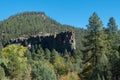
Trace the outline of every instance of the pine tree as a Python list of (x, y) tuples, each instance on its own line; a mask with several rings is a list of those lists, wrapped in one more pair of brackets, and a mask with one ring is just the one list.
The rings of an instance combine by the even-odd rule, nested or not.
[(50, 63), (51, 61), (52, 65), (59, 56), (58, 52), (54, 49), (53, 49), (50, 56), (51, 56), (50, 59)]
[(101, 34), (102, 26), (103, 26), (102, 23), (99, 18), (97, 14), (96, 13), (92, 13), (94, 14), (89, 18), (89, 24), (87, 26), (88, 33), (87, 38), (86, 36), (87, 42), (85, 44), (87, 53), (90, 53), (88, 54), (84, 54), (86, 55), (84, 56), (89, 55), (88, 57), (88, 61), (91, 60), (92, 60), (93, 64), (96, 65), (98, 61), (97, 60), (97, 54), (100, 48), (99, 43), (100, 42), (99, 37), (100, 37), (102, 33)]
[(43, 49), (41, 48), (36, 51), (38, 52), (34, 54), (34, 60), (44, 60), (45, 55), (44, 57), (45, 54)]
[(94, 14), (89, 18), (89, 24), (87, 26), (88, 35), (86, 36), (87, 42), (86, 40), (85, 45), (86, 47), (84, 52), (87, 52), (85, 53), (84, 53), (84, 57), (86, 62), (90, 62), (91, 63), (93, 67), (92, 66), (92, 71), (89, 78), (90, 78), (90, 80), (96, 79), (96, 80), (98, 79), (97, 75), (99, 74), (101, 76), (106, 78), (107, 80), (106, 75), (102, 74), (99, 73), (102, 73), (107, 72), (106, 68), (109, 62), (108, 59), (107, 55), (109, 55), (111, 47), (110, 48), (109, 41), (105, 40), (107, 39), (107, 35), (104, 33), (102, 21), (101, 23), (100, 19), (96, 13), (92, 13)]
[(118, 27), (116, 23), (114, 18), (112, 16), (109, 20), (108, 25), (108, 30), (107, 35), (108, 33), (108, 38), (111, 42), (110, 43), (113, 49), (116, 50), (117, 50), (120, 45), (120, 43), (119, 45), (120, 41), (118, 33)]
[(108, 27), (108, 31), (112, 33), (117, 33), (118, 29), (118, 26), (117, 26), (114, 18), (112, 16), (109, 20)]
[(45, 51), (45, 59), (50, 60), (50, 56), (51, 54), (50, 50), (46, 48)]

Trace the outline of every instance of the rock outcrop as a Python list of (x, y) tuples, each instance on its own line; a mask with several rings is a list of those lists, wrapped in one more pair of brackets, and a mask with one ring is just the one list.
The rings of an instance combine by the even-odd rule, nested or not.
[(19, 44), (26, 46), (30, 49), (34, 46), (35, 48), (35, 46), (40, 47), (44, 48), (42, 49), (48, 48), (50, 50), (55, 49), (57, 51), (62, 53), (66, 50), (70, 52), (72, 52), (75, 48), (76, 50), (75, 43), (75, 36), (74, 32), (70, 32), (68, 31), (66, 32), (62, 32), (58, 34), (50, 35), (52, 34), (43, 34), (43, 33), (36, 35), (32, 35), (32, 36), (28, 38), (24, 37), (20, 37), (16, 39), (12, 39), (10, 40), (10, 44), (16, 44), (14, 43)]

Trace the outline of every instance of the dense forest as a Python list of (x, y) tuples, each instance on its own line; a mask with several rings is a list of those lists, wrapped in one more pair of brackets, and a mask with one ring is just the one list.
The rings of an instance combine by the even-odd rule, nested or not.
[[(0, 22), (0, 80), (120, 80), (120, 32), (113, 16), (108, 21), (108, 22), (107, 26), (103, 24), (98, 15), (94, 12), (90, 17), (88, 21), (89, 21), (85, 29), (79, 28), (74, 27), (69, 25), (65, 25), (61, 24), (47, 16), (44, 12), (26, 12), (15, 15), (14, 15), (5, 20), (1, 21)], [(27, 37), (40, 33), (40, 32), (45, 33), (55, 34), (57, 33), (64, 32), (66, 31), (71, 31), (75, 32), (76, 48), (73, 52), (71, 52), (66, 50), (62, 53), (59, 52), (54, 49), (53, 50), (45, 49), (44, 49), (40, 46), (32, 46), (32, 50), (30, 50), (26, 47), (23, 45), (15, 44), (9, 44), (10, 41), (12, 39), (14, 39), (22, 36)]]

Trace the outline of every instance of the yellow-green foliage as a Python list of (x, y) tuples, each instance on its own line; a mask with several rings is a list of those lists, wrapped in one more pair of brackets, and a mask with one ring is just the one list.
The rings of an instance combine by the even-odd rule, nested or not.
[(62, 74), (67, 74), (68, 72), (69, 70), (70, 72), (70, 69), (66, 64), (63, 58), (62, 57), (58, 57), (55, 61), (54, 66), (56, 70), (57, 73), (61, 75)]
[(89, 77), (91, 73), (92, 68), (92, 64), (88, 62), (84, 64), (83, 69), (81, 74), (79, 74), (80, 78), (83, 80), (87, 80)]
[(53, 66), (50, 62), (46, 61), (45, 60), (45, 64), (54, 72), (55, 72), (54, 65)]
[(77, 72), (70, 72), (66, 75), (59, 76), (59, 79), (57, 80), (81, 80), (78, 75)]
[(22, 63), (22, 62), (26, 62), (27, 60), (26, 56), (25, 58), (24, 55), (24, 54), (27, 50), (27, 48), (22, 46), (17, 45), (13, 44), (15, 45), (10, 45), (7, 47), (2, 49), (2, 55), (7, 59), (11, 59), (12, 56), (17, 56), (16, 61), (18, 61)]
[(24, 56), (24, 55), (27, 50), (27, 48), (19, 45), (17, 45), (13, 44), (15, 45), (10, 45), (2, 49), (2, 55), (7, 61), (7, 71), (11, 74), (8, 74), (8, 77), (10, 77), (10, 79), (15, 79), (22, 80), (24, 76), (28, 75), (29, 73), (30, 75), (30, 70), (28, 74), (28, 69), (30, 69), (29, 63), (28, 65), (27, 62), (27, 57)]
[(88, 63), (85, 64), (83, 70), (88, 69), (90, 69), (92, 66), (92, 64), (88, 62)]

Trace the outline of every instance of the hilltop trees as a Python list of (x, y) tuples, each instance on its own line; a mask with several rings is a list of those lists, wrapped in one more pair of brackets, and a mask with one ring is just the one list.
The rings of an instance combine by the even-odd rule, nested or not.
[[(76, 33), (75, 32), (76, 38), (76, 43), (79, 45), (75, 46), (80, 49), (81, 46), (82, 48), (81, 37), (82, 39), (84, 34), (82, 34), (81, 33), (84, 33), (84, 29), (78, 28), (72, 27), (74, 26), (67, 25), (63, 25), (54, 20), (49, 17), (43, 12), (25, 12), (23, 13), (17, 14), (13, 16), (12, 16), (7, 19), (3, 21), (0, 21), (0, 43), (1, 41), (4, 47), (7, 44), (5, 43), (9, 43), (10, 39), (14, 39), (22, 36), (27, 37), (32, 36), (30, 35), (35, 35), (41, 33), (48, 33), (53, 34), (65, 31), (75, 31)], [(78, 35), (80, 34), (81, 34), (82, 35)]]

